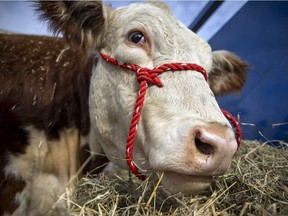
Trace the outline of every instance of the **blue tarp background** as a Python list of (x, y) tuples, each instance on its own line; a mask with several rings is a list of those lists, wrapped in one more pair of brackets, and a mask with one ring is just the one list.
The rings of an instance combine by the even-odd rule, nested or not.
[[(240, 95), (230, 95), (218, 98), (220, 106), (228, 110), (235, 115), (239, 114), (241, 118), (241, 122), (255, 124), (256, 127), (242, 125), (243, 135), (243, 139), (260, 139), (265, 141), (265, 137), (270, 140), (279, 140), (288, 141), (288, 2), (272, 1), (259, 2), (257, 1), (249, 1), (238, 12), (209, 42), (213, 49), (226, 49), (236, 53), (251, 64), (251, 68), (249, 71), (247, 84), (244, 88)], [(263, 133), (264, 137), (259, 134), (258, 129)], [(273, 125), (280, 123), (279, 125)]]

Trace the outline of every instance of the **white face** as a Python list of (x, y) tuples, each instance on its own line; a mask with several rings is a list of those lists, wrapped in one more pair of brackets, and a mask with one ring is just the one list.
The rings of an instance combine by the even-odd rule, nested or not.
[[(159, 77), (164, 86), (160, 88), (152, 85), (148, 88), (140, 121), (138, 127), (137, 137), (134, 149), (134, 160), (144, 173), (156, 172), (164, 174), (162, 185), (172, 192), (182, 191), (187, 192), (193, 192), (203, 189), (209, 185), (213, 176), (225, 173), (236, 150), (237, 146), (231, 126), (222, 113), (208, 84), (200, 73), (193, 71), (164, 72)], [(153, 68), (163, 64), (175, 62), (194, 63), (201, 65), (208, 73), (212, 66), (212, 53), (209, 45), (174, 18), (169, 11), (147, 3), (141, 4), (137, 3), (114, 11), (107, 11), (106, 29), (102, 37), (104, 41), (101, 51), (113, 57), (121, 63), (128, 63), (137, 64), (143, 67)], [(91, 81), (90, 101), (91, 131), (104, 152), (112, 162), (126, 169), (125, 148), (133, 110), (137, 95), (139, 86), (134, 73), (114, 66), (100, 59), (98, 64), (94, 71)], [(95, 150), (100, 147), (92, 146)], [(96, 141), (90, 140), (90, 144)]]

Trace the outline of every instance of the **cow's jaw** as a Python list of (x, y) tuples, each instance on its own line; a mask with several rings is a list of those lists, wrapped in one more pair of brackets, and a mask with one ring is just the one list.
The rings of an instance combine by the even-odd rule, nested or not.
[(212, 176), (196, 176), (166, 171), (168, 172), (163, 172), (163, 178), (161, 182), (161, 183), (165, 189), (172, 193), (184, 192), (187, 193), (192, 194), (203, 190), (210, 186), (211, 182), (212, 182), (213, 178)]

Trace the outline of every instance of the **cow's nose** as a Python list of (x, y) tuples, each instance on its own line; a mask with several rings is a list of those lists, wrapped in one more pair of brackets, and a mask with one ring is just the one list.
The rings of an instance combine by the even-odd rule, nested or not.
[(231, 128), (214, 123), (202, 126), (193, 129), (192, 134), (192, 139), (188, 145), (190, 145), (191, 152), (190, 158), (194, 162), (190, 161), (197, 167), (197, 172), (202, 175), (221, 175), (225, 173), (228, 169), (230, 165), (232, 158), (235, 153), (237, 149), (237, 143), (234, 134), (233, 130)]

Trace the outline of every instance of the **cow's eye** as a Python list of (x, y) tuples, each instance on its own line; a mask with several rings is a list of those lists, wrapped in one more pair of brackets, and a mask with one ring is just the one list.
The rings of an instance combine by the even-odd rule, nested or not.
[(145, 42), (145, 39), (144, 35), (140, 32), (134, 32), (130, 34), (129, 37), (129, 41), (133, 42), (133, 43), (137, 44)]

